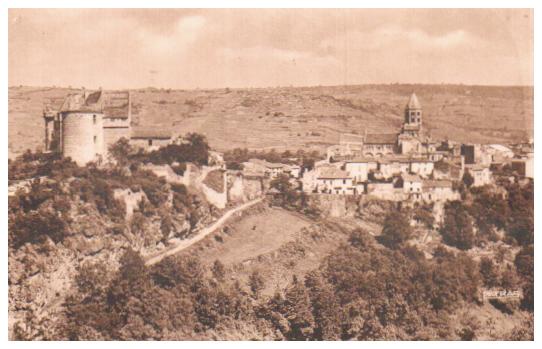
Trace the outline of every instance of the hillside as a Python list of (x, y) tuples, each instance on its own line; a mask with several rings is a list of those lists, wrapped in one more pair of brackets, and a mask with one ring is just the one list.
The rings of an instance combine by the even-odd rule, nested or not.
[[(525, 140), (533, 134), (533, 87), (496, 87), (445, 85), (363, 85), (355, 86), (195, 90), (140, 89), (133, 92), (133, 111), (134, 123), (144, 126), (170, 129), (176, 134), (198, 132), (206, 135), (212, 147), (222, 151), (236, 147), (261, 148), (322, 149), (326, 146), (338, 142), (339, 132), (392, 132), (398, 129), (402, 121), (402, 111), (410, 93), (415, 91), (424, 109), (424, 124), (436, 139), (448, 138), (459, 141), (487, 143), (497, 142), (504, 143)], [(63, 98), (71, 89), (63, 88), (9, 87), (9, 158), (29, 149), (35, 149), (41, 146), (43, 137), (43, 123), (41, 112), (44, 104), (56, 99)]]

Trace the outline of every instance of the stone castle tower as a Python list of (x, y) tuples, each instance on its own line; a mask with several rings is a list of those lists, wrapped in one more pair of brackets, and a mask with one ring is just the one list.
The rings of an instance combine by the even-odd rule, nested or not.
[(130, 139), (131, 127), (131, 97), (130, 92), (121, 92), (109, 93), (107, 99), (101, 90), (90, 93), (84, 89), (80, 92), (69, 94), (64, 100), (59, 108), (55, 109), (49, 106), (44, 109), (43, 116), (45, 124), (45, 151), (59, 152), (65, 157), (69, 157), (81, 166), (93, 161), (100, 161), (106, 157), (108, 147), (122, 137)]

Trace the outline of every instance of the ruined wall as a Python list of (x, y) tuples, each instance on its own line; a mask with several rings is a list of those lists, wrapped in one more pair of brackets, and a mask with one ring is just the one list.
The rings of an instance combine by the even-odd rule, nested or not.
[(67, 112), (62, 114), (62, 152), (64, 157), (69, 157), (78, 164), (82, 166), (91, 161), (95, 161), (98, 156), (104, 156), (103, 123), (103, 113), (97, 113)]
[(172, 183), (183, 184), (189, 186), (193, 181), (191, 180), (193, 169), (191, 164), (187, 164), (187, 167), (182, 176), (177, 174), (173, 171), (169, 165), (163, 165), (145, 164), (143, 167), (144, 169), (149, 170), (159, 177), (164, 177), (168, 183)]
[(114, 194), (114, 199), (120, 200), (124, 202), (126, 207), (126, 212), (125, 219), (128, 220), (130, 219), (135, 209), (138, 208), (139, 203), (145, 198), (146, 200), (146, 194), (142, 191), (134, 192), (129, 189), (115, 189)]
[(228, 201), (227, 196), (227, 191), (222, 192), (218, 192), (209, 187), (202, 183), (201, 185), (201, 189), (206, 198), (207, 202), (217, 207), (218, 208), (222, 209), (226, 207)]
[(255, 177), (246, 177), (241, 175), (233, 174), (229, 174), (228, 177), (228, 200), (232, 202), (245, 202), (254, 199), (263, 195), (265, 188), (265, 184), (261, 178)]

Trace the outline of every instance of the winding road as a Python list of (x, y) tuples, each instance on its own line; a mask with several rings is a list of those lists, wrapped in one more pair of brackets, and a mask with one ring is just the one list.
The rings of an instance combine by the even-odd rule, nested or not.
[(153, 265), (159, 262), (166, 257), (173, 255), (179, 252), (201, 240), (211, 233), (217, 229), (234, 214), (244, 210), (262, 201), (264, 198), (258, 198), (231, 209), (216, 221), (210, 225), (203, 229), (195, 236), (191, 238), (182, 241), (177, 245), (173, 248), (164, 251), (159, 254), (148, 259), (145, 263), (148, 266)]

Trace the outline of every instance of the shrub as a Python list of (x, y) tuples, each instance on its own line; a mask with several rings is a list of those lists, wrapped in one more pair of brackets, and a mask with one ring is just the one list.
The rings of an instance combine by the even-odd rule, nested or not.
[(442, 236), (445, 243), (463, 250), (467, 250), (473, 247), (475, 238), (472, 224), (472, 220), (465, 206), (458, 201), (454, 201), (446, 204), (445, 211), (444, 223), (441, 229)]
[(395, 249), (401, 246), (404, 242), (408, 240), (412, 234), (412, 230), (410, 224), (406, 215), (400, 212), (392, 212), (386, 216), (380, 238), (380, 242), (389, 248)]

